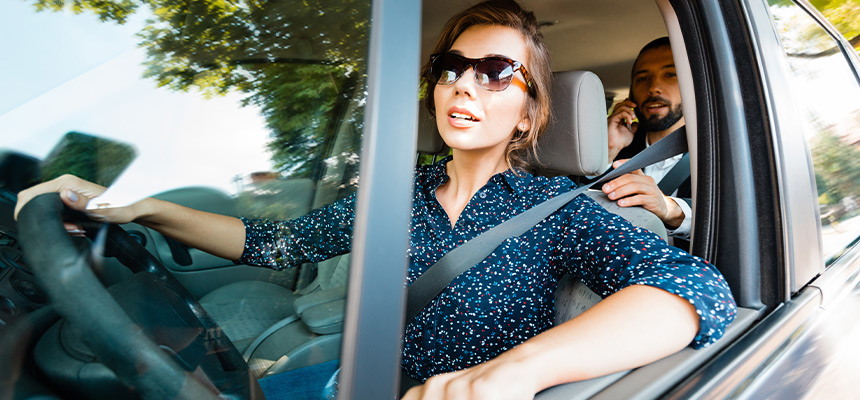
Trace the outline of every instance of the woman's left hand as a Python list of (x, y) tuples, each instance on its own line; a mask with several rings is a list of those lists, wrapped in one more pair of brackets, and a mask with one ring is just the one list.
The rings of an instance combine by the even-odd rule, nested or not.
[(457, 399), (502, 399), (517, 400), (532, 399), (537, 391), (537, 383), (532, 375), (533, 369), (514, 361), (506, 361), (504, 354), (498, 358), (482, 364), (463, 370), (438, 375), (431, 378), (422, 385), (410, 389), (403, 398), (404, 400)]

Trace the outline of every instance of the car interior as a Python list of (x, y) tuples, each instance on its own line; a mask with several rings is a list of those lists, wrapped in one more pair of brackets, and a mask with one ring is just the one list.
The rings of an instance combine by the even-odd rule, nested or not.
[[(273, 33), (271, 38), (290, 42), (272, 63), (250, 58), (242, 62), (255, 66), (230, 78), (260, 82), (259, 93), (239, 100), (243, 107), (256, 107), (268, 119), (261, 130), (297, 131), (293, 136), (274, 139), (261, 147), (268, 154), (273, 146), (293, 146), (298, 150), (282, 156), (265, 171), (234, 170), (219, 177), (233, 191), (190, 180), (153, 196), (200, 210), (247, 218), (292, 219), (353, 193), (358, 189), (358, 169), (366, 95), (363, 78), (352, 70), (364, 68), (365, 41), (338, 53), (313, 34), (322, 32), (349, 37), (347, 29), (329, 20), (340, 15), (338, 5), (319, 0), (320, 14), (296, 12), (286, 5), (256, 18), (277, 20), (291, 12), (308, 24), (307, 34), (291, 36)], [(720, 253), (716, 245), (718, 218), (715, 204), (714, 113), (693, 90), (708, 78), (699, 75), (704, 54), (688, 54), (689, 45), (703, 40), (689, 33), (683, 21), (688, 10), (677, 10), (669, 0), (602, 0), (521, 0), (538, 18), (552, 57), (554, 75), (553, 122), (541, 141), (535, 172), (545, 175), (596, 176), (607, 166), (606, 116), (612, 105), (627, 98), (633, 61), (642, 46), (657, 37), (670, 36), (682, 95), (692, 167), (694, 224), (691, 253), (710, 259)], [(138, 224), (129, 223), (122, 228), (157, 259), (218, 326), (209, 336), (225, 335), (250, 368), (250, 376), (258, 378), (340, 358), (350, 265), (350, 254), (282, 270), (253, 267), (222, 259), (186, 246)], [(98, 356), (86, 351), (87, 339), (48, 311), (22, 325), (23, 315), (34, 315), (51, 302), (21, 252), (16, 223), (11, 216), (18, 191), (43, 178), (37, 171), (46, 151), (38, 155), (22, 149), (28, 144), (22, 140), (0, 154), (0, 263), (0, 325), (17, 329), (18, 334), (3, 336), (2, 351), (15, 351), (36, 392), (63, 390), (81, 398), (117, 398), (127, 394), (112, 370), (99, 366)], [(763, 282), (776, 279), (779, 271), (759, 270), (759, 263), (715, 263), (730, 282), (740, 312), (722, 340), (704, 350), (687, 349), (650, 365), (592, 380), (547, 389), (537, 399), (587, 398), (596, 393), (627, 398), (634, 392), (642, 398), (659, 396), (741, 334), (785, 293), (761, 297)], [(421, 48), (422, 60), (427, 59), (439, 31), (453, 11), (475, 2), (471, 0), (423, 1)], [(570, 319), (601, 299), (581, 283), (566, 279), (557, 291), (557, 323)], [(416, 163), (437, 160), (448, 153), (429, 114), (419, 99), (419, 116)], [(30, 107), (43, 109), (51, 97), (65, 94), (55, 90), (28, 97), (12, 108), (0, 108), (0, 130), (19, 128)], [(662, 223), (642, 208), (622, 209), (596, 190), (588, 194), (608, 209), (666, 238)], [(78, 128), (78, 117), (50, 113), (36, 132), (53, 132), (36, 140), (52, 143), (64, 133), (79, 129), (106, 136), (95, 128)], [(98, 259), (98, 277), (107, 287), (130, 280), (135, 275), (116, 258), (93, 256)], [(299, 102), (278, 101), (305, 79), (326, 87), (315, 94), (300, 92), (312, 105), (300, 110)], [(98, 119), (98, 107), (116, 100), (116, 93), (109, 92), (80, 106), (80, 119)], [(157, 90), (188, 91), (203, 81), (184, 81), (181, 72)], [(294, 127), (270, 115), (286, 109), (306, 117), (305, 127)], [(198, 354), (182, 353), (181, 344), (169, 351), (179, 360), (200, 359)], [(271, 76), (293, 75), (283, 89), (268, 83)], [(165, 118), (178, 125), (195, 124), (187, 114)], [(75, 238), (74, 246), (96, 254), (90, 241)], [(203, 156), (199, 159), (228, 160), (230, 152)], [(369, 6), (349, 18), (369, 20)], [(160, 137), (163, 142), (179, 147), (184, 140)], [(219, 87), (204, 87), (208, 96), (218, 97)], [(126, 53), (101, 65), (126, 62)], [(234, 65), (211, 68), (230, 75)], [(129, 177), (144, 181), (150, 178), (129, 172)], [(144, 132), (129, 130), (130, 138), (143, 136)], [(135, 143), (142, 154), (148, 151), (145, 143)], [(188, 138), (195, 143), (206, 143), (208, 138)], [(210, 171), (194, 170), (188, 175), (205, 175)], [(348, 61), (338, 64), (330, 58), (342, 57)]]

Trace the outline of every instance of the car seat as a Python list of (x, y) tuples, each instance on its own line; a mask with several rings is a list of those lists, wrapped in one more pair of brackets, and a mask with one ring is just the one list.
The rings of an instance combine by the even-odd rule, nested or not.
[[(608, 152), (607, 112), (604, 89), (598, 76), (588, 71), (565, 71), (553, 73), (553, 90), (551, 94), (552, 120), (538, 143), (537, 159), (532, 162), (536, 173), (546, 176), (564, 175), (569, 176), (598, 176), (609, 167)], [(567, 276), (562, 278), (556, 291), (556, 325), (569, 320), (601, 300), (600, 296), (595, 293), (579, 280)], [(666, 241), (668, 236), (662, 221), (652, 213), (640, 207), (620, 207), (600, 190), (589, 190), (585, 193), (609, 211), (623, 217), (635, 225), (655, 232)]]

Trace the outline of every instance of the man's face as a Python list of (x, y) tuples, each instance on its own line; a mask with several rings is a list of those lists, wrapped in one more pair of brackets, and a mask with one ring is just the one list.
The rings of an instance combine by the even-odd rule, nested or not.
[(649, 132), (657, 132), (679, 127), (683, 125), (680, 92), (677, 80), (675, 67), (670, 46), (664, 46), (654, 49), (647, 50), (637, 60), (633, 70), (632, 85), (632, 99), (637, 105), (635, 112), (639, 120), (638, 131)]

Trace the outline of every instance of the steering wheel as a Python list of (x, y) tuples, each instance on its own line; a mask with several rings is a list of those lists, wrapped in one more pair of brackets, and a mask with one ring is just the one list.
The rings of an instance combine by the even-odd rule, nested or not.
[[(20, 242), (33, 273), (56, 309), (85, 339), (86, 344), (102, 363), (113, 371), (121, 382), (144, 398), (177, 398), (200, 399), (225, 397), (249, 399), (263, 399), (263, 394), (242, 356), (209, 315), (162, 263), (118, 225), (94, 223), (79, 212), (67, 210), (56, 192), (35, 197), (22, 208), (18, 222)], [(104, 246), (105, 255), (115, 257), (134, 274), (133, 283), (119, 290), (123, 294), (119, 303), (102, 284), (94, 273), (92, 263), (73, 243), (62, 223), (64, 215), (83, 226), (95, 246)], [(165, 316), (172, 324), (181, 321), (181, 329), (170, 330), (158, 325), (158, 315)], [(179, 345), (169, 343), (176, 332), (182, 332)]]

